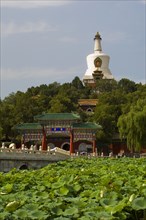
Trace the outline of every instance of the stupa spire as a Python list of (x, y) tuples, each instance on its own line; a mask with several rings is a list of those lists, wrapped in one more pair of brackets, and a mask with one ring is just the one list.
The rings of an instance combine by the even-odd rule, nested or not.
[(99, 33), (100, 32), (97, 32), (94, 38), (94, 42), (95, 40), (94, 45), (94, 52), (98, 51), (102, 51), (101, 42), (102, 39)]

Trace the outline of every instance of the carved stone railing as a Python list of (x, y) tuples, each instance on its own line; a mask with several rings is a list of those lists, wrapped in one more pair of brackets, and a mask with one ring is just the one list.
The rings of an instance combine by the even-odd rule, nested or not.
[(13, 159), (25, 160), (23, 159), (32, 160), (58, 160), (62, 158), (66, 159), (70, 157), (70, 153), (69, 152), (59, 148), (55, 147), (54, 149), (50, 149), (49, 151), (38, 150), (22, 149), (14, 149), (4, 148), (0, 148), (0, 159)]

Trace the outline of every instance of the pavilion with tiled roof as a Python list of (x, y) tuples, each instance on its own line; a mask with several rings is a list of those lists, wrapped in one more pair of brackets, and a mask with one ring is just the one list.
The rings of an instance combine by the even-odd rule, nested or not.
[(86, 151), (95, 152), (96, 150), (96, 140), (95, 136), (97, 131), (102, 128), (101, 127), (101, 126), (95, 123), (90, 122), (82, 123), (79, 115), (74, 113), (50, 113), (44, 114), (44, 113), (40, 115), (36, 115), (34, 118), (36, 122), (37, 121), (36, 123), (27, 123), (16, 125), (15, 128), (17, 130), (21, 133), (23, 139), (23, 143), (25, 143), (29, 141), (33, 141), (36, 142), (41, 140), (42, 142), (42, 148), (43, 150), (47, 150), (47, 146), (55, 147), (59, 147), (66, 150), (70, 151), (71, 154), (82, 150)]
[(79, 99), (78, 102), (79, 107), (83, 109), (81, 110), (83, 110), (87, 113), (93, 113), (96, 106), (98, 102), (98, 99)]

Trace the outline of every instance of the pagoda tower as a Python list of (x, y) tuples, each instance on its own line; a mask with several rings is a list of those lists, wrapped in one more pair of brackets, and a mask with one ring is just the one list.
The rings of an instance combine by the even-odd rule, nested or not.
[(110, 57), (104, 53), (102, 51), (101, 40), (102, 40), (100, 35), (99, 32), (97, 32), (94, 39), (94, 53), (88, 55), (87, 58), (87, 67), (88, 67), (83, 77), (83, 82), (85, 85), (94, 86), (95, 86), (97, 80), (102, 79), (112, 79), (114, 78), (109, 68), (109, 61)]

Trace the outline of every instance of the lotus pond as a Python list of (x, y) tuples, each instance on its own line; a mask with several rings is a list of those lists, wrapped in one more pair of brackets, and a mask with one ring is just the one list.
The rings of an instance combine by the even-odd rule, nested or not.
[(70, 220), (74, 219), (81, 220), (122, 220), (126, 219), (131, 220), (135, 220), (146, 219), (146, 158), (120, 158), (116, 159), (110, 158), (97, 158), (89, 159), (84, 157), (51, 164), (41, 169), (28, 171), (25, 170), (21, 171), (14, 169), (8, 173), (0, 173), (0, 220), (13, 220), (18, 219), (29, 220), (33, 219), (44, 220)]

